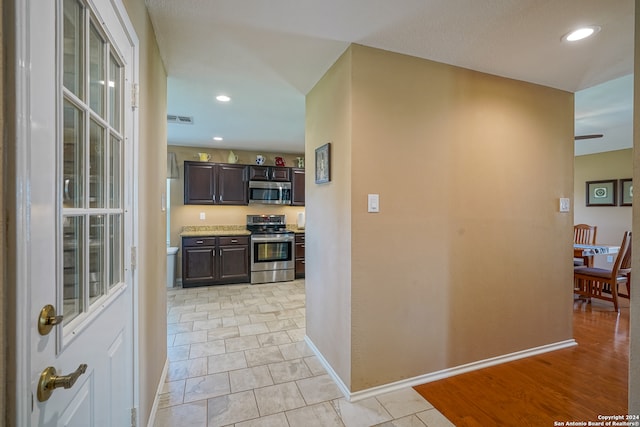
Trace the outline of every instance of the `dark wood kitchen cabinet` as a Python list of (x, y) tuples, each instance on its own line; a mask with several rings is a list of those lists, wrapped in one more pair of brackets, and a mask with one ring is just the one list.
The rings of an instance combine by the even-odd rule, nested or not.
[(248, 205), (247, 171), (247, 166), (243, 165), (184, 161), (184, 204), (211, 205)]
[(258, 181), (282, 181), (286, 182), (290, 181), (290, 168), (284, 167), (262, 166), (249, 166), (249, 180)]
[(291, 168), (291, 173), (292, 195), (291, 205), (304, 206), (305, 204), (305, 169)]
[(242, 283), (250, 281), (249, 256), (249, 236), (226, 236), (222, 237), (210, 236), (208, 237), (182, 237), (182, 284), (184, 288), (216, 284)]
[(305, 233), (297, 233), (295, 236), (295, 278), (305, 278)]
[(182, 283), (183, 287), (190, 287), (199, 284), (204, 284), (213, 283), (218, 275), (216, 259), (216, 246), (217, 242), (215, 237), (195, 238), (189, 237), (182, 239)]
[(241, 237), (219, 237), (220, 272), (219, 277), (220, 281), (225, 283), (250, 282), (250, 252), (249, 237), (243, 236)]

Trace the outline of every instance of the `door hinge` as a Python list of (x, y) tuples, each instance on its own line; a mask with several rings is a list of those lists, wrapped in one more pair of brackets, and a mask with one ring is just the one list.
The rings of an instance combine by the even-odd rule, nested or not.
[(131, 249), (131, 270), (135, 270), (137, 265), (137, 248), (134, 246), (132, 246)]
[(135, 408), (131, 408), (131, 427), (136, 427), (137, 425), (137, 408), (133, 407)]
[(132, 110), (134, 110), (138, 108), (139, 94), (139, 84), (137, 83), (132, 83), (131, 88), (131, 102)]

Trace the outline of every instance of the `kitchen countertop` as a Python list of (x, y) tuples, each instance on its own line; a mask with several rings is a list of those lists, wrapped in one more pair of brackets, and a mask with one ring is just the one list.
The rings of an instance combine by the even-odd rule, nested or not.
[(217, 236), (232, 236), (251, 235), (244, 225), (208, 225), (206, 226), (183, 226), (182, 232), (180, 234), (181, 237), (194, 237)]
[[(205, 225), (203, 226), (200, 225), (196, 226), (183, 226), (182, 231), (180, 234), (181, 237), (194, 237), (217, 236), (235, 236), (250, 235), (251, 233), (247, 230), (245, 225)], [(287, 224), (285, 228), (296, 233), (305, 233), (305, 229), (298, 228), (296, 224)]]

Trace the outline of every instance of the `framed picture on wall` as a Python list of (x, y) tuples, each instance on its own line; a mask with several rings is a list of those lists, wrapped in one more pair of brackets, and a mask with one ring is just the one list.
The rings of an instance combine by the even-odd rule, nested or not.
[(617, 197), (617, 180), (602, 180), (598, 181), (586, 181), (586, 206), (616, 206)]
[(620, 179), (620, 206), (632, 206), (633, 192), (633, 187), (632, 178), (626, 179)]
[(330, 143), (327, 143), (315, 149), (315, 183), (318, 184), (325, 183), (330, 181)]

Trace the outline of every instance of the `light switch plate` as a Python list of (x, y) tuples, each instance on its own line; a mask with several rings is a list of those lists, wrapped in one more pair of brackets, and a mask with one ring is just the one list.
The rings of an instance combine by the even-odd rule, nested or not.
[(205, 212), (200, 212), (200, 217), (199, 215), (200, 220), (205, 220), (206, 216), (205, 217)]
[(570, 212), (570, 199), (568, 198), (560, 198), (559, 201), (559, 211), (562, 212)]
[(368, 194), (368, 212), (376, 213), (379, 212), (379, 194)]

